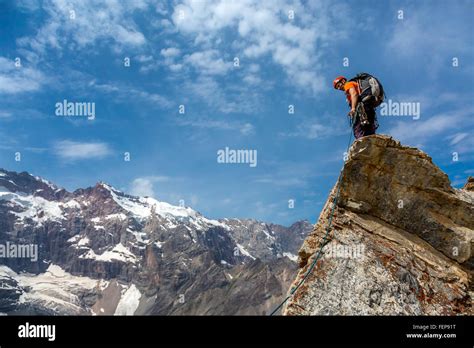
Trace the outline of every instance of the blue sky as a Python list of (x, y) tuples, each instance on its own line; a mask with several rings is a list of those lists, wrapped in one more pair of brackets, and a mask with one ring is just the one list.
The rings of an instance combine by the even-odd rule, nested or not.
[[(342, 93), (332, 89), (332, 79), (340, 74), (350, 77), (361, 71), (371, 72), (383, 82), (389, 99), (395, 102), (420, 103), (420, 117), (402, 116), (379, 116), (379, 133), (390, 134), (405, 144), (421, 147), (448, 174), (455, 188), (462, 186), (468, 176), (474, 174), (474, 91), (473, 1), (252, 1), (53, 1), (0, 1), (0, 167), (42, 176), (70, 190), (104, 181), (127, 192), (151, 196), (177, 205), (180, 200), (211, 218), (232, 217), (254, 218), (288, 225), (300, 219), (315, 221), (340, 170), (350, 131), (346, 115), (348, 110)], [(257, 166), (217, 163), (217, 151), (224, 148), (257, 150)], [(55, 103), (65, 101), (95, 103), (95, 118), (56, 116)], [(185, 114), (179, 114), (179, 105), (185, 105)], [(294, 114), (288, 114), (288, 105), (294, 105)], [(130, 153), (130, 161), (124, 161), (124, 152)], [(14, 160), (17, 152), (21, 153), (21, 161)], [(288, 200), (294, 200), (294, 208), (289, 208)], [(350, 65), (342, 65), (347, 56)], [(130, 67), (123, 63), (128, 56)]]

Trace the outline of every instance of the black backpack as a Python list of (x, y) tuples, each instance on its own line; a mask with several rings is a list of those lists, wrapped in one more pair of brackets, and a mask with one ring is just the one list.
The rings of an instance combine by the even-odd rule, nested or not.
[(384, 89), (382, 85), (377, 78), (367, 73), (360, 73), (350, 80), (358, 83), (360, 87), (361, 93), (360, 95), (362, 102), (366, 102), (370, 99), (372, 99), (372, 105), (374, 108), (380, 105), (384, 101), (385, 97)]

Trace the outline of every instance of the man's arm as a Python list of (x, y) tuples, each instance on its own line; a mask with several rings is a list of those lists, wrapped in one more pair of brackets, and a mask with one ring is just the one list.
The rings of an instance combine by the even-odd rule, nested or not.
[(355, 112), (358, 100), (358, 94), (356, 90), (357, 89), (353, 87), (349, 89), (349, 93), (351, 98), (351, 112)]

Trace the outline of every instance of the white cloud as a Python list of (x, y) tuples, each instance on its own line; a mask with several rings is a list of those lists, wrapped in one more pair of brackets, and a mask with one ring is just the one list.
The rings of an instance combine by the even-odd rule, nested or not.
[(466, 139), (469, 135), (469, 133), (464, 133), (460, 132), (462, 133), (457, 133), (449, 137), (451, 139), (450, 141), (450, 145), (453, 145), (457, 144), (464, 139)]
[(230, 113), (239, 112), (249, 114), (254, 114), (258, 112), (259, 108), (262, 103), (257, 94), (250, 91), (244, 90), (244, 86), (229, 86), (234, 89), (230, 92), (223, 88), (213, 76), (203, 75), (194, 80), (187, 80), (184, 84), (184, 89), (186, 92), (208, 104), (211, 109), (215, 109), (223, 113)]
[(120, 84), (106, 83), (97, 83), (96, 80), (89, 81), (88, 86), (94, 88), (103, 92), (108, 93), (115, 94), (116, 96), (114, 100), (122, 102), (129, 102), (130, 99), (140, 99), (153, 104), (161, 108), (170, 108), (173, 104), (169, 99), (159, 94), (155, 93), (151, 93), (147, 91), (124, 85)]
[(308, 139), (312, 140), (317, 139), (321, 139), (337, 135), (340, 135), (348, 133), (348, 123), (344, 123), (345, 119), (336, 119), (327, 114), (316, 120), (308, 118), (297, 125), (296, 130), (293, 131), (283, 132), (278, 135), (285, 137), (299, 137)]
[(160, 54), (160, 58), (155, 60), (152, 56), (137, 56), (138, 60), (141, 64), (140, 71), (142, 73), (147, 73), (158, 69), (163, 66), (168, 67), (172, 72), (176, 72), (182, 69), (182, 64), (177, 64), (176, 59), (181, 55), (181, 49), (174, 47), (167, 48), (161, 49)]
[(141, 63), (145, 63), (149, 62), (153, 60), (153, 57), (150, 55), (146, 56), (148, 55), (140, 55), (136, 57), (135, 58)]
[(0, 93), (9, 94), (28, 92), (39, 90), (42, 85), (46, 80), (45, 76), (38, 70), (25, 66), (15, 67), (15, 61), (0, 56)]
[(148, 176), (146, 177), (140, 177), (133, 180), (130, 191), (132, 195), (139, 196), (144, 196), (155, 197), (154, 186), (155, 182), (164, 182), (169, 180), (169, 177), (163, 176)]
[(98, 2), (91, 0), (77, 1), (53, 0), (42, 3), (42, 8), (48, 15), (47, 20), (44, 25), (39, 28), (35, 36), (19, 38), (17, 41), (18, 45), (28, 51), (31, 59), (44, 55), (48, 47), (59, 50), (65, 49), (80, 50), (88, 46), (94, 45), (98, 41), (112, 42), (113, 48), (120, 51), (124, 47), (140, 47), (146, 43), (145, 37), (139, 30), (137, 25), (134, 21), (132, 14), (136, 11), (145, 11), (149, 5), (143, 1), (110, 1)]
[(167, 67), (173, 72), (177, 72), (182, 70), (183, 66), (182, 64), (172, 64)]
[(219, 52), (216, 50), (207, 50), (193, 53), (185, 56), (183, 60), (185, 64), (189, 64), (202, 73), (212, 75), (223, 75), (229, 71), (232, 67), (233, 62), (226, 62), (219, 56)]
[(299, 126), (297, 131), (296, 134), (297, 135), (303, 136), (309, 139), (314, 139), (321, 138), (327, 136), (328, 132), (330, 131), (329, 128), (321, 124), (317, 123), (312, 123), (303, 126)]
[(262, 79), (260, 77), (253, 75), (249, 74), (245, 76), (244, 75), (243, 81), (249, 84), (250, 85), (258, 85), (262, 83)]
[[(234, 30), (240, 42), (242, 59), (254, 60), (263, 57), (268, 56), (287, 73), (289, 84), (316, 93), (321, 91), (327, 86), (322, 76), (322, 69), (317, 60), (324, 42), (345, 37), (346, 27), (350, 20), (339, 21), (345, 17), (346, 11), (343, 5), (327, 4), (320, 2), (311, 2), (307, 5), (303, 5), (300, 1), (274, 1), (268, 2), (253, 0), (246, 0), (231, 2), (223, 0), (209, 1), (195, 1), (187, 0), (175, 7), (172, 17), (175, 25), (181, 33), (194, 37), (196, 46), (215, 52), (222, 40), (225, 30)], [(224, 64), (216, 58), (225, 54), (212, 53), (216, 56), (211, 60), (218, 63), (217, 72), (221, 73), (225, 71)], [(210, 67), (206, 64), (196, 64), (195, 67), (209, 73)], [(297, 20), (290, 20), (287, 13), (290, 9), (294, 10)], [(235, 52), (238, 57), (240, 52)]]
[(447, 138), (450, 142), (453, 151), (458, 152), (458, 154), (469, 154), (474, 153), (474, 128), (471, 128), (471, 133), (456, 133), (449, 136)]
[(467, 127), (471, 127), (473, 110), (468, 108), (469, 109), (459, 109), (439, 114), (426, 118), (422, 118), (418, 120), (406, 119), (398, 121), (395, 126), (390, 129), (388, 133), (401, 142), (417, 146), (435, 138), (439, 138), (440, 135), (450, 132), (458, 130), (460, 124), (464, 124)]
[(180, 126), (186, 126), (204, 129), (213, 129), (226, 130), (239, 131), (243, 135), (251, 135), (255, 133), (254, 126), (250, 123), (236, 121), (224, 120), (218, 120), (207, 118), (188, 119), (184, 118), (178, 118), (176, 122)]
[(178, 56), (180, 53), (181, 52), (180, 49), (174, 47), (170, 47), (170, 48), (161, 49), (160, 54), (166, 58), (172, 58)]
[(254, 134), (254, 127), (253, 125), (249, 123), (245, 123), (240, 129), (240, 132), (244, 135), (249, 135)]
[(103, 158), (111, 154), (112, 152), (107, 143), (99, 142), (78, 142), (67, 140), (55, 142), (54, 151), (56, 155), (63, 159), (68, 160), (94, 159), (98, 159)]

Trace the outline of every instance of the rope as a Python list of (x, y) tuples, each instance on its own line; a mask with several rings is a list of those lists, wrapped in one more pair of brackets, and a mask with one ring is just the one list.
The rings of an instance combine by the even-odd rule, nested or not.
[[(290, 294), (269, 314), (272, 316), (288, 301), (306, 280), (316, 265), (318, 261), (322, 254), (322, 250), (328, 242), (327, 238), (331, 229), (332, 221), (339, 196), (340, 193), (342, 173), (343, 169), (341, 169), (337, 182), (337, 190), (332, 203), (333, 203), (331, 211), (328, 222), (328, 225), (320, 247), (315, 257), (307, 271), (302, 279), (296, 286), (291, 289)], [(352, 129), (350, 133), (349, 142), (347, 148), (347, 153), (351, 145), (352, 137)]]

